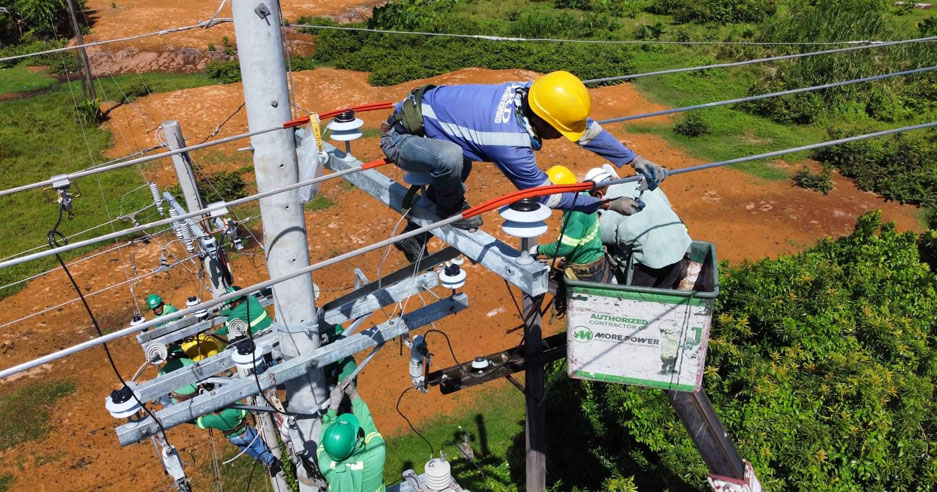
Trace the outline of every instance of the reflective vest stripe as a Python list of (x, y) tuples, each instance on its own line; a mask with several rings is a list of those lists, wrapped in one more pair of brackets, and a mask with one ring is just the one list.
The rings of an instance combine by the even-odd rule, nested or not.
[(253, 327), (267, 319), (268, 319), (268, 314), (264, 311), (261, 312), (263, 313), (250, 322), (250, 327)]

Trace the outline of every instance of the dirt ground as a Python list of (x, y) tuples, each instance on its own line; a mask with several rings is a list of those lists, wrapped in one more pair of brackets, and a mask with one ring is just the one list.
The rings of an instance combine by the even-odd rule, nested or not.
[[(234, 25), (230, 22), (216, 24), (207, 29), (201, 28), (94, 47), (88, 50), (91, 64), (97, 76), (118, 73), (160, 71), (195, 72), (203, 70), (207, 61), (229, 58), (224, 54), (226, 37), (232, 47), (235, 42)], [(85, 15), (92, 26), (91, 33), (84, 38), (86, 42), (124, 38), (194, 24), (212, 19), (222, 0), (210, 1), (163, 0), (156, 2), (149, 0), (88, 0)], [(294, 22), (301, 16), (324, 16), (343, 22), (355, 21), (369, 18), (372, 7), (384, 4), (386, 0), (284, 0), (281, 5), (284, 19)], [(286, 38), (292, 53), (307, 54), (313, 51), (312, 36), (287, 28)], [(232, 18), (231, 2), (227, 1), (218, 15), (219, 19)], [(210, 44), (217, 48), (209, 52)]]
[[(849, 233), (859, 214), (881, 208), (886, 219), (896, 221), (900, 230), (918, 230), (914, 208), (887, 203), (874, 194), (857, 191), (850, 181), (835, 175), (835, 190), (828, 196), (794, 187), (787, 181), (766, 181), (732, 169), (725, 168), (672, 177), (662, 187), (696, 239), (715, 242), (720, 257), (734, 262), (799, 251), (821, 238)], [(160, 490), (168, 484), (148, 443), (120, 448), (113, 430), (117, 423), (104, 409), (104, 398), (115, 381), (101, 350), (92, 350), (42, 367), (17, 379), (0, 381), (0, 392), (7, 393), (33, 380), (75, 380), (76, 392), (53, 411), (50, 427), (56, 431), (47, 439), (0, 452), (0, 474), (13, 473), (16, 490)], [(115, 157), (155, 143), (145, 132), (166, 119), (178, 119), (189, 143), (200, 141), (243, 102), (240, 83), (147, 96), (114, 110), (107, 125), (114, 131), (115, 146), (110, 153)], [(450, 335), (459, 360), (504, 349), (519, 343), (519, 332), (504, 333), (520, 321), (507, 290), (498, 278), (477, 265), (467, 267), (470, 308), (436, 324)], [(321, 190), (334, 205), (305, 215), (312, 261), (324, 259), (388, 236), (399, 216), (377, 204), (365, 193), (329, 182)], [(0, 330), (0, 352), (6, 367), (94, 337), (93, 329), (78, 303)], [(323, 111), (345, 106), (400, 98), (419, 81), (392, 87), (372, 88), (366, 82), (366, 74), (330, 69), (295, 73), (297, 103), (301, 107)], [(384, 349), (360, 377), (360, 392), (369, 404), (380, 429), (386, 434), (400, 433), (405, 425), (393, 409), (398, 395), (408, 384), (407, 361), (395, 344)], [(23, 291), (0, 302), (0, 324), (74, 296), (64, 275), (52, 273), (30, 283)], [(376, 252), (315, 273), (315, 280), (324, 290), (320, 303), (348, 291), (353, 283), (353, 267), (376, 279), (381, 253)], [(603, 118), (662, 109), (644, 100), (630, 85), (593, 89), (594, 117)], [(197, 280), (184, 268), (142, 279), (135, 291), (139, 302), (150, 292), (159, 292), (178, 307), (197, 290)], [(477, 393), (469, 389), (451, 396), (407, 394), (401, 409), (414, 421), (472, 404)], [(125, 269), (116, 253), (77, 265), (72, 272), (87, 292), (124, 280)], [(651, 134), (622, 135), (629, 148), (672, 169), (700, 163)], [(129, 289), (116, 289), (91, 298), (91, 305), (106, 331), (124, 327), (133, 313)], [(581, 175), (602, 160), (568, 142), (552, 141), (538, 154), (541, 168), (564, 163)], [(514, 190), (491, 164), (478, 163), (468, 181), (470, 204)], [(534, 72), (467, 69), (427, 80), (435, 84), (486, 83), (533, 78)], [(187, 459), (203, 465), (209, 457), (207, 434), (188, 425), (170, 430), (169, 437)], [(232, 258), (237, 283), (248, 284), (267, 278), (262, 253), (256, 247)], [(139, 346), (128, 337), (110, 346), (122, 373), (128, 378), (143, 360)], [(139, 274), (148, 273), (157, 263), (161, 246), (155, 242), (135, 247)], [(148, 177), (163, 186), (174, 181), (171, 163), (166, 158), (145, 168)], [(375, 136), (353, 142), (352, 152), (364, 161), (381, 157)], [(442, 340), (429, 337), (437, 368), (452, 362)], [(246, 131), (246, 118), (242, 110), (223, 128), (218, 137)], [(488, 213), (484, 230), (512, 243), (499, 229), (500, 218)], [(402, 255), (392, 250), (382, 272), (405, 266)], [(362, 113), (367, 129), (374, 129), (387, 112)], [(237, 168), (244, 163), (220, 162), (205, 166), (208, 170)], [(226, 152), (247, 145), (243, 142), (226, 146)], [(420, 304), (420, 299), (411, 299), (407, 311)], [(151, 368), (143, 378), (154, 376)], [(562, 330), (560, 323), (549, 330)]]

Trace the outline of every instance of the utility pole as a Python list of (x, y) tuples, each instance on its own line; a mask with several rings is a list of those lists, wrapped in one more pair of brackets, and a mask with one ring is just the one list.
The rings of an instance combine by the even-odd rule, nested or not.
[[(281, 34), (281, 15), (278, 2), (267, 0), (233, 0), (232, 7), (249, 130), (254, 131), (279, 125), (291, 119), (290, 104)], [(278, 277), (310, 265), (303, 209), (296, 190), (260, 199), (268, 268), (271, 277)], [(303, 275), (272, 286), (277, 320), (287, 331), (280, 333), (280, 345), (285, 362), (320, 346), (312, 275)], [(298, 182), (298, 167), (292, 131), (284, 130), (253, 136), (251, 140), (258, 191), (262, 192)], [(328, 396), (322, 371), (312, 365), (305, 377), (285, 381), (288, 411), (306, 414), (317, 414)], [(319, 491), (309, 464), (316, 460), (316, 445), (321, 422), (319, 418), (296, 417), (297, 433), (301, 441), (292, 440), (293, 450), (298, 457), (297, 476), (300, 492)]]
[[(526, 491), (531, 492), (543, 492), (546, 486), (546, 463), (545, 459), (546, 443), (546, 407), (542, 403), (544, 388), (544, 363), (537, 360), (543, 349), (541, 321), (541, 308), (544, 295), (533, 296), (523, 293), (523, 311), (525, 330), (525, 355), (529, 361), (525, 374), (525, 389), (526, 409), (525, 432), (526, 454)], [(521, 251), (528, 251), (536, 242), (536, 238), (524, 238), (521, 242)]]
[[(188, 152), (183, 153), (171, 155), (171, 157), (185, 201), (187, 210), (201, 210), (205, 208), (204, 202), (198, 189), (196, 177), (194, 173), (191, 158)], [(161, 126), (168, 146), (170, 150), (175, 150), (186, 147), (186, 144), (179, 123), (175, 120), (170, 120), (164, 122)]]
[[(83, 73), (83, 81), (90, 100), (96, 100), (96, 94), (91, 74), (91, 65), (85, 48), (81, 47), (79, 50), (84, 68)], [(84, 45), (83, 36), (79, 25), (76, 16), (73, 0), (66, 0), (69, 11), (73, 29), (79, 45)]]

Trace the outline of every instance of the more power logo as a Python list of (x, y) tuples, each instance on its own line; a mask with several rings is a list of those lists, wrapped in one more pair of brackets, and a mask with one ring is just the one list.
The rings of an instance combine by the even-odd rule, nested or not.
[(583, 343), (587, 343), (591, 341), (593, 337), (593, 332), (588, 328), (581, 326), (579, 326), (574, 329), (573, 333), (573, 337), (575, 341)]

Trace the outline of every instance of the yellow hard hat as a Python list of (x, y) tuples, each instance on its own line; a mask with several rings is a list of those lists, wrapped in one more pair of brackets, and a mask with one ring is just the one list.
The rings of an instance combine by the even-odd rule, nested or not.
[(546, 172), (550, 181), (555, 185), (575, 184), (577, 181), (575, 174), (564, 166), (556, 165), (548, 169)]
[(587, 125), (587, 119), (591, 110), (591, 99), (586, 87), (578, 77), (566, 71), (556, 71), (543, 76), (534, 81), (529, 90), (528, 97), (528, 103), (532, 111), (539, 117), (570, 140), (576, 143), (583, 135)]

